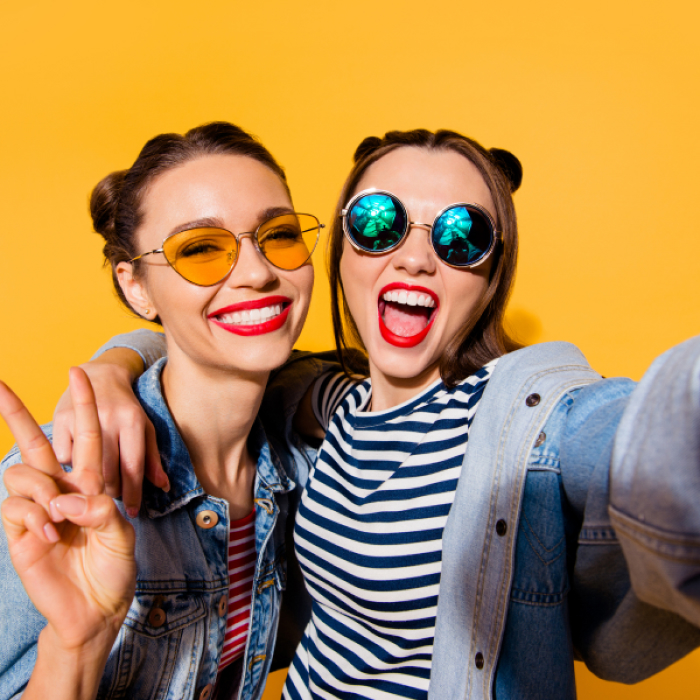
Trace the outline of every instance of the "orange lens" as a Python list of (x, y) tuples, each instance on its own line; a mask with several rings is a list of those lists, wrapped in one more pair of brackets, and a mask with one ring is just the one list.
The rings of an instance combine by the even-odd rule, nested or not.
[(268, 261), (280, 269), (293, 270), (298, 268), (308, 261), (316, 246), (320, 229), (320, 223), (313, 215), (293, 213), (275, 217), (262, 224), (258, 230), (257, 239), (259, 247)]
[(231, 270), (237, 258), (238, 247), (235, 237), (226, 230), (214, 228), (200, 228), (185, 231), (172, 235), (163, 242), (163, 252), (170, 265), (187, 281), (200, 286), (211, 286), (223, 280)]

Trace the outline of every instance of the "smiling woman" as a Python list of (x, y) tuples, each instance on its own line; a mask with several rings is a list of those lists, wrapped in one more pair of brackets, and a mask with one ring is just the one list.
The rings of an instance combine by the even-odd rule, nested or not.
[[(267, 437), (260, 408), (270, 372), (287, 360), (307, 315), (314, 275), (310, 260), (321, 226), (314, 216), (294, 212), (283, 170), (259, 142), (231, 123), (212, 123), (182, 134), (163, 134), (148, 142), (131, 168), (107, 176), (92, 192), (91, 207), (95, 229), (105, 240), (104, 251), (121, 298), (136, 314), (162, 324), (170, 356), (142, 375), (134, 390), (152, 422), (164, 471), (153, 471), (140, 508), (107, 497), (102, 472), (102, 441), (91, 386), (79, 370), (73, 373), (71, 388), (77, 416), (72, 471), (63, 471), (38, 426), (7, 387), (0, 387), (0, 408), (19, 444), (4, 460), (3, 524), (8, 538), (0, 539), (3, 635), (0, 644), (0, 698), (41, 698), (146, 697), (255, 699), (261, 697), (272, 659), (284, 586), (286, 513), (294, 511), (298, 493), (293, 480), (308, 470), (307, 457), (294, 449), (275, 415), (276, 437)], [(283, 393), (280, 407), (290, 416), (312, 376), (298, 375), (298, 388)]]

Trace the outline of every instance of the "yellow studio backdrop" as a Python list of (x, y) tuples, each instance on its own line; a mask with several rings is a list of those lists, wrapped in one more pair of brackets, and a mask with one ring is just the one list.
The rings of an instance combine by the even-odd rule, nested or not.
[[(697, 219), (700, 108), (698, 43), (699, 5), (689, 0), (670, 0), (664, 4), (594, 0), (583, 3), (507, 0), (497, 3), (399, 1), (338, 3), (302, 0), (247, 3), (218, 0), (203, 2), (124, 0), (118, 3), (29, 1), (4, 5), (0, 13), (0, 61), (2, 80), (0, 199), (2, 324), (0, 373), (40, 419), (48, 422), (71, 365), (85, 360), (112, 334), (143, 326), (119, 307), (101, 261), (101, 239), (92, 232), (87, 210), (88, 191), (108, 172), (129, 166), (148, 137), (218, 119), (231, 120), (258, 135), (286, 167), (298, 210), (316, 212), (326, 224), (355, 147), (363, 137), (393, 129), (449, 127), (475, 137), (485, 145), (511, 149), (524, 164), (524, 183), (516, 197), (522, 244), (519, 272), (508, 318), (519, 337), (528, 342), (564, 339), (577, 343), (600, 373), (639, 378), (652, 359), (669, 346), (699, 332), (700, 228)], [(698, 651), (660, 675), (631, 689), (597, 680), (578, 664), (579, 695), (582, 699), (697, 697), (700, 656)], [(322, 253), (316, 253), (317, 283), (311, 313), (299, 345), (312, 350), (330, 347), (332, 339)], [(267, 699), (279, 697), (279, 673), (268, 686)], [(0, 428), (1, 452), (10, 448), (11, 438), (4, 425)]]

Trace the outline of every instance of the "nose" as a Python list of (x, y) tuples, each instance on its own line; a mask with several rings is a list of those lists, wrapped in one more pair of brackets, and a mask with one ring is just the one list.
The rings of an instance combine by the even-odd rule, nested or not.
[(238, 237), (239, 250), (235, 265), (227, 280), (227, 284), (236, 287), (249, 287), (257, 289), (263, 288), (277, 279), (276, 270), (257, 249), (252, 238), (254, 234), (243, 234)]
[(404, 241), (395, 251), (392, 262), (395, 269), (404, 271), (411, 275), (428, 274), (434, 273), (436, 269), (436, 263), (435, 254), (430, 243), (431, 227), (425, 224), (411, 222), (411, 227)]

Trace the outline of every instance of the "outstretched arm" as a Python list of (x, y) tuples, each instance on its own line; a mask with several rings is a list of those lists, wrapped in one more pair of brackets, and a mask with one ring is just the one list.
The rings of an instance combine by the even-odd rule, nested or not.
[(633, 587), (640, 599), (657, 607), (678, 613), (695, 625), (700, 626), (700, 336), (677, 346), (657, 359), (634, 392), (617, 431), (612, 462), (610, 516), (625, 554)]
[(72, 471), (64, 472), (42, 431), (22, 403), (4, 384), (0, 383), (0, 413), (10, 428), (21, 451), (23, 463), (10, 466), (3, 476), (9, 496), (2, 504), (2, 519), (12, 563), (27, 593), (48, 623), (39, 635), (37, 660), (30, 680), (23, 694), (24, 700), (40, 699), (79, 700), (94, 698), (109, 653), (133, 598), (135, 582), (134, 531), (122, 517), (112, 499), (105, 494), (101, 466), (102, 442), (94, 395), (86, 375), (80, 369), (72, 369), (70, 385), (76, 415)]

